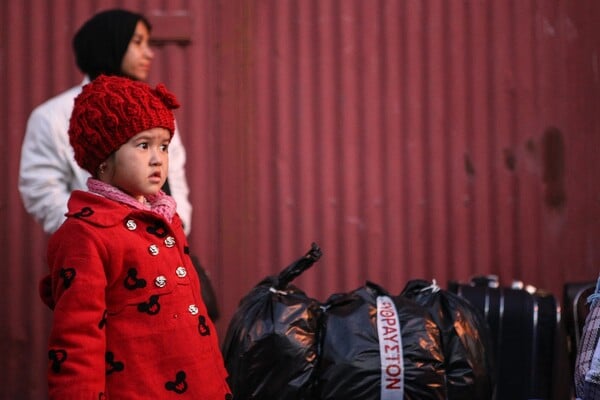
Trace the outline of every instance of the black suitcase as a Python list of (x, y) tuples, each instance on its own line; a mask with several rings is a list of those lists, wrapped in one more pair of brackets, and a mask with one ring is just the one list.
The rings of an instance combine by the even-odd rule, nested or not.
[(570, 376), (565, 369), (567, 361), (566, 336), (562, 327), (560, 306), (554, 296), (516, 282), (510, 287), (501, 287), (496, 276), (475, 277), (468, 285), (450, 281), (448, 289), (470, 301), (474, 306), (482, 311), (489, 326), (493, 341), (496, 370), (497, 400), (528, 400), (533, 399), (556, 400), (567, 400), (570, 396)]

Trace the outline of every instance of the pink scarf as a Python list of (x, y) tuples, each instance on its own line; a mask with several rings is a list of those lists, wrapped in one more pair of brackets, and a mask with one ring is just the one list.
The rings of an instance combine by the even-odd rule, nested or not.
[(162, 216), (170, 222), (172, 222), (172, 219), (176, 211), (176, 202), (172, 197), (166, 194), (161, 190), (155, 195), (147, 196), (146, 198), (147, 202), (144, 204), (117, 188), (111, 185), (96, 179), (90, 177), (87, 181), (87, 185), (90, 192), (98, 194), (110, 199), (130, 206), (136, 209), (151, 211)]

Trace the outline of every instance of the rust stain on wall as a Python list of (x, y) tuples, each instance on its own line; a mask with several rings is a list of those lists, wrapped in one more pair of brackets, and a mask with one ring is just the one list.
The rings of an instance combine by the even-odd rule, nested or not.
[(567, 197), (565, 189), (565, 147), (563, 135), (559, 129), (554, 127), (547, 128), (542, 137), (542, 147), (543, 155), (542, 159), (543, 167), (543, 181), (545, 185), (545, 193), (544, 198), (547, 205), (554, 209), (562, 209), (567, 201)]
[(511, 171), (514, 171), (516, 167), (516, 156), (513, 150), (514, 149), (505, 148), (503, 152), (504, 158), (504, 162), (507, 169)]

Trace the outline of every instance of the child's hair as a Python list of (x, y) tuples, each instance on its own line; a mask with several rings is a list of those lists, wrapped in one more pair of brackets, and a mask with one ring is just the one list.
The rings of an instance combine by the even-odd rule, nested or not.
[(153, 90), (148, 84), (122, 77), (101, 75), (90, 83), (84, 86), (81, 93), (76, 97), (68, 131), (71, 145), (74, 150), (75, 159), (80, 166), (95, 176), (99, 165), (131, 138), (140, 132), (158, 127), (166, 128), (173, 136), (175, 125), (172, 110), (180, 106), (176, 98), (162, 83)]

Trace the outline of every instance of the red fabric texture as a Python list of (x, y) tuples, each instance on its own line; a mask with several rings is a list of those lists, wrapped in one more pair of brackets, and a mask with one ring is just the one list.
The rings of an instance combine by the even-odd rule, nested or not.
[[(54, 307), (53, 324), (49, 341), (49, 399), (194, 399), (221, 400), (230, 398), (224, 365), (215, 328), (209, 317), (201, 296), (199, 279), (191, 261), (180, 219), (176, 214), (171, 223), (151, 211), (133, 209), (125, 205), (88, 192), (74, 191), (70, 200), (67, 220), (49, 240), (48, 259), (51, 280), (44, 279), (41, 292), (44, 302)], [(155, 284), (160, 276), (165, 279), (164, 286)]]
[(81, 92), (75, 99), (69, 127), (69, 135), (70, 143), (74, 150), (75, 159), (80, 166), (95, 176), (99, 165), (132, 137), (141, 132), (153, 128), (160, 127), (169, 130), (172, 136), (175, 128), (172, 110), (178, 108), (179, 104), (175, 96), (161, 83), (153, 90), (148, 84), (122, 77), (102, 75), (83, 87)]

